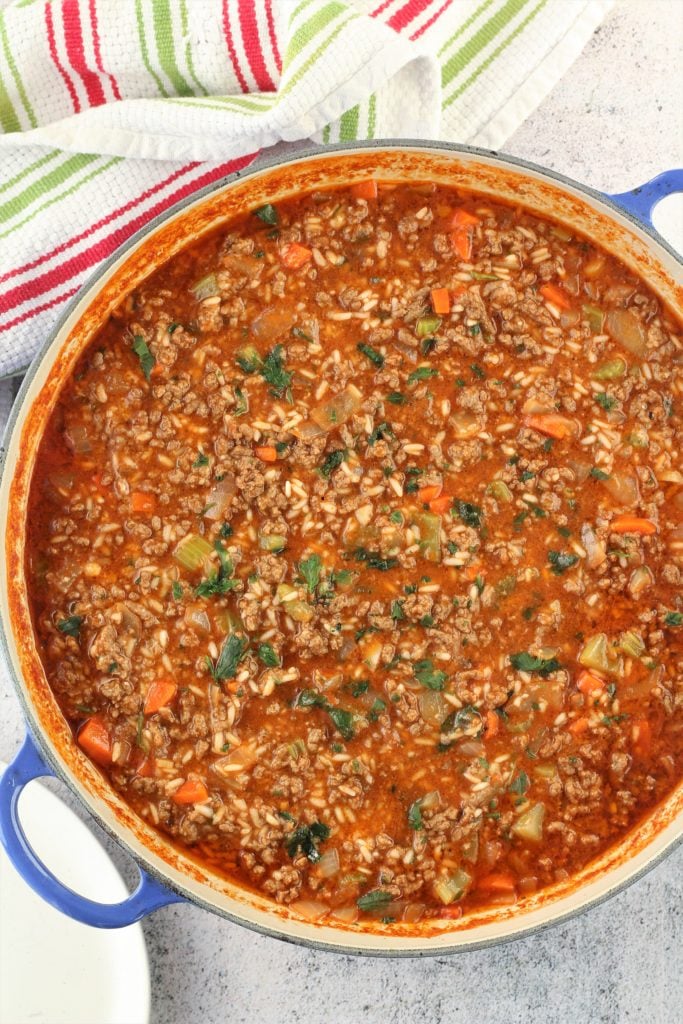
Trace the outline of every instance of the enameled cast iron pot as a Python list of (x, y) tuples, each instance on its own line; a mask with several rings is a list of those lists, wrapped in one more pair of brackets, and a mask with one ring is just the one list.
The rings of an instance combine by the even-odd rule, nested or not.
[[(607, 898), (653, 866), (683, 838), (683, 782), (635, 830), (572, 878), (510, 906), (484, 910), (462, 920), (421, 924), (342, 928), (305, 922), (269, 901), (216, 876), (178, 850), (136, 817), (79, 749), (46, 681), (35, 646), (23, 570), (27, 497), (39, 441), (63, 383), (67, 380), (79, 355), (123, 295), (183, 247), (229, 220), (235, 213), (297, 193), (377, 177), (381, 179), (443, 182), (505, 201), (523, 204), (538, 214), (557, 219), (617, 254), (683, 319), (683, 263), (654, 230), (649, 218), (652, 208), (663, 196), (683, 191), (683, 169), (667, 172), (635, 191), (608, 197), (540, 167), (487, 152), (449, 144), (399, 141), (337, 146), (282, 158), (236, 174), (152, 221), (107, 263), (76, 297), (31, 367), (16, 401), (5, 438), (0, 496), (0, 535), (5, 537), (5, 557), (0, 560), (0, 608), (4, 654), (27, 719), (27, 739), (0, 781), (0, 839), (21, 876), (49, 903), (82, 922), (101, 927), (128, 925), (167, 903), (191, 901), (252, 929), (302, 944), (349, 953), (392, 956), (438, 954), (503, 941), (563, 919)], [(62, 778), (99, 823), (133, 856), (140, 869), (140, 884), (130, 897), (118, 905), (97, 904), (67, 889), (34, 854), (23, 833), (18, 816), (18, 797), (28, 781), (52, 773)]]

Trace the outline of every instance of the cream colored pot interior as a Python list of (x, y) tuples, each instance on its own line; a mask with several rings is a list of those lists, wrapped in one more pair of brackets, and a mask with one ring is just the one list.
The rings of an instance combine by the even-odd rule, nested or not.
[(28, 379), (5, 454), (5, 469), (0, 487), (0, 516), (7, 552), (1, 564), (0, 606), (12, 671), (33, 728), (54, 765), (96, 817), (155, 875), (198, 903), (253, 928), (312, 945), (369, 954), (422, 955), (498, 941), (551, 923), (602, 899), (636, 877), (668, 850), (683, 834), (683, 784), (633, 833), (574, 878), (526, 899), (514, 907), (499, 907), (439, 926), (386, 926), (334, 928), (324, 924), (310, 924), (289, 916), (287, 911), (206, 871), (136, 819), (71, 740), (71, 734), (47, 686), (34, 645), (23, 572), (26, 497), (39, 440), (61, 387), (79, 354), (111, 310), (139, 281), (188, 243), (220, 226), (237, 212), (296, 193), (375, 177), (388, 180), (436, 181), (473, 190), (527, 207), (572, 226), (624, 259), (681, 317), (683, 313), (683, 275), (674, 255), (632, 221), (578, 187), (503, 159), (471, 151), (406, 144), (347, 148), (311, 154), (240, 177), (174, 213), (112, 262), (81, 296)]

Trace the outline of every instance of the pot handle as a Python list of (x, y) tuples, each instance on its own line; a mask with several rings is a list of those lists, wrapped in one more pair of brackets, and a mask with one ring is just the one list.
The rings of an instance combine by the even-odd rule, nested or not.
[(184, 901), (181, 897), (166, 888), (139, 868), (140, 880), (134, 892), (122, 902), (111, 904), (102, 904), (83, 897), (58, 880), (37, 856), (29, 844), (21, 825), (18, 810), (19, 797), (24, 787), (34, 779), (55, 774), (42, 758), (28, 730), (23, 744), (0, 778), (0, 841), (14, 867), (36, 894), (64, 914), (84, 924), (102, 928), (119, 928), (135, 923), (148, 914), (165, 905)]
[(683, 168), (665, 171), (644, 184), (629, 191), (617, 194), (607, 194), (607, 198), (610, 199), (628, 213), (645, 222), (648, 226), (653, 227), (651, 216), (654, 207), (663, 199), (670, 195), (683, 192)]

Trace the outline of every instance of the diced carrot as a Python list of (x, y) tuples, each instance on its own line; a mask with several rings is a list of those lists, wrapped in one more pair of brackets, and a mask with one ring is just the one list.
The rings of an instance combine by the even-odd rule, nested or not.
[(377, 198), (378, 192), (377, 180), (371, 179), (367, 181), (357, 183), (351, 186), (350, 190), (353, 197), (355, 198), (368, 200)]
[(463, 913), (462, 907), (458, 905), (440, 907), (438, 916), (443, 919), (458, 919), (462, 917)]
[(529, 415), (525, 417), (525, 421), (526, 425), (548, 436), (558, 439), (563, 439), (578, 435), (578, 428), (576, 422), (569, 418), (553, 413), (539, 413)]
[(181, 805), (187, 805), (207, 802), (209, 797), (209, 793), (207, 788), (201, 780), (190, 779), (185, 781), (181, 787), (174, 793), (172, 798), (175, 803)]
[(112, 747), (108, 729), (103, 719), (96, 715), (87, 720), (80, 730), (77, 737), (79, 745), (90, 758), (102, 766), (107, 766), (111, 764)]
[(133, 491), (130, 496), (131, 511), (139, 513), (150, 513), (154, 511), (156, 506), (156, 499), (154, 494), (146, 492)]
[(138, 754), (139, 756), (134, 760), (133, 765), (137, 776), (145, 778), (152, 777), (156, 774), (156, 763), (154, 755), (151, 753), (146, 754), (139, 749)]
[(144, 705), (144, 712), (146, 715), (153, 714), (170, 703), (175, 697), (177, 690), (177, 685), (170, 679), (166, 678), (162, 678), (154, 681), (150, 686), (147, 692)]
[(461, 228), (456, 231), (452, 232), (450, 236), (451, 243), (457, 254), (462, 260), (468, 262), (471, 258), (473, 245), (472, 232), (471, 228)]
[(444, 315), (450, 313), (450, 296), (447, 288), (437, 288), (431, 290), (431, 297), (433, 312), (439, 315)]
[(629, 515), (622, 515), (617, 517), (612, 521), (610, 529), (614, 532), (620, 534), (630, 534), (651, 535), (657, 532), (657, 525), (648, 519)]
[(650, 722), (646, 719), (637, 719), (632, 723), (633, 753), (637, 758), (644, 760), (649, 756), (652, 744), (652, 728)]
[(150, 372), (150, 377), (158, 377), (162, 375), (164, 367), (162, 363), (156, 362), (152, 368)]
[(568, 727), (570, 733), (576, 737), (581, 735), (587, 731), (589, 727), (589, 723), (587, 718), (578, 718), (571, 722)]
[(277, 459), (277, 451), (275, 447), (269, 446), (264, 446), (260, 447), (256, 447), (254, 451), (257, 458), (264, 462), (275, 462)]
[(312, 257), (312, 250), (307, 247), (293, 241), (282, 246), (280, 250), (280, 259), (283, 265), (289, 269), (298, 269), (304, 266)]
[(438, 515), (444, 514), (451, 506), (453, 499), (451, 495), (441, 495), (428, 502), (430, 511)]
[(442, 484), (435, 484), (433, 485), (426, 485), (419, 488), (417, 493), (419, 501), (424, 503), (428, 503), (437, 498), (441, 494), (442, 488)]
[(516, 885), (515, 878), (510, 872), (504, 871), (491, 873), (479, 879), (477, 883), (477, 889), (491, 894), (504, 893), (510, 893), (515, 891)]
[(456, 231), (465, 228), (476, 227), (480, 222), (480, 218), (473, 214), (462, 208), (459, 208), (454, 211), (451, 222), (451, 228)]
[(547, 284), (540, 287), (540, 294), (547, 300), (561, 309), (568, 310), (572, 308), (572, 301), (570, 297), (561, 286), (553, 284)]
[(469, 581), (474, 581), (479, 574), (480, 576), (481, 569), (481, 565), (477, 560), (474, 563), (470, 565), (464, 570), (464, 574), (465, 578)]
[(490, 710), (486, 712), (485, 723), (485, 739), (489, 739), (493, 738), (498, 734), (500, 722), (499, 715)]
[(605, 686), (605, 681), (587, 670), (580, 671), (577, 681), (577, 686), (580, 691), (586, 695), (590, 695), (591, 693), (603, 690)]

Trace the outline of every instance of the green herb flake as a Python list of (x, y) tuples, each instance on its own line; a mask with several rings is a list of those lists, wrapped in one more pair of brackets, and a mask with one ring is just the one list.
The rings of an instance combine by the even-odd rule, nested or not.
[(281, 666), (281, 659), (271, 644), (265, 642), (258, 645), (257, 653), (259, 659), (266, 667), (273, 668)]
[(272, 204), (268, 203), (256, 208), (252, 213), (261, 220), (265, 224), (272, 227), (278, 224), (278, 213), (276, 208)]
[(665, 626), (670, 627), (678, 627), (683, 625), (683, 613), (679, 612), (671, 611), (665, 615), (664, 622)]
[(286, 397), (288, 401), (292, 401), (291, 389), (292, 373), (284, 369), (283, 345), (277, 345), (267, 353), (260, 368), (261, 375), (270, 386), (270, 395), (279, 398)]
[(410, 805), (407, 816), (409, 827), (415, 831), (419, 831), (424, 829), (421, 808), (421, 800), (417, 800)]
[(596, 467), (592, 467), (590, 470), (589, 475), (595, 479), (603, 481), (609, 479), (609, 475), (600, 469)]
[(509, 792), (522, 796), (526, 793), (529, 785), (529, 779), (527, 774), (522, 770), (509, 786)]
[(478, 379), (482, 380), (486, 378), (486, 375), (483, 369), (477, 364), (471, 364), (470, 369), (474, 376)]
[(542, 658), (532, 655), (527, 651), (510, 654), (510, 660), (512, 667), (519, 671), (538, 674), (544, 677), (560, 669), (562, 664), (554, 657), (549, 659)]
[(426, 366), (420, 366), (409, 375), (407, 382), (409, 384), (438, 376), (438, 370), (434, 368)]
[(430, 659), (421, 659), (414, 664), (414, 673), (415, 677), (422, 685), (431, 690), (436, 691), (443, 691), (447, 676), (445, 672), (434, 668), (433, 663)]
[(382, 889), (375, 889), (359, 897), (357, 901), (357, 906), (361, 911), (368, 912), (382, 909), (392, 902), (393, 898), (391, 893)]
[(204, 453), (200, 451), (197, 457), (193, 463), (193, 468), (198, 468), (206, 466), (209, 464), (209, 457)]
[(392, 619), (396, 621), (404, 620), (406, 617), (403, 608), (403, 602), (400, 600), (394, 600), (391, 604), (390, 614)]
[(460, 500), (455, 500), (451, 510), (451, 515), (456, 516), (466, 525), (477, 529), (481, 529), (483, 513), (480, 507), (472, 503)]
[(286, 848), (290, 857), (294, 858), (300, 853), (304, 854), (310, 862), (315, 863), (321, 859), (318, 844), (328, 839), (330, 834), (330, 828), (323, 823), (315, 821), (310, 825), (299, 825), (285, 837)]
[(402, 393), (398, 391), (392, 391), (386, 396), (386, 400), (390, 403), (396, 405), (401, 405), (405, 404), (407, 400), (406, 396)]
[(80, 640), (80, 632), (81, 626), (84, 620), (83, 617), (74, 615), (61, 620), (57, 622), (57, 628), (60, 632), (77, 640)]
[(568, 569), (575, 565), (580, 560), (577, 555), (550, 549), (548, 552), (548, 560), (551, 564), (552, 572), (556, 575), (562, 575)]
[(328, 454), (319, 469), (321, 476), (325, 479), (329, 479), (334, 471), (338, 468), (348, 455), (348, 450), (346, 448), (334, 450)]
[(314, 554), (299, 562), (298, 569), (300, 574), (307, 586), (309, 592), (313, 593), (320, 582), (322, 563), (319, 554)]
[(357, 350), (369, 359), (377, 368), (381, 368), (384, 364), (384, 356), (374, 348), (368, 344), (362, 342), (357, 344)]
[(135, 335), (133, 339), (132, 346), (133, 351), (138, 357), (145, 378), (149, 381), (152, 370), (156, 364), (156, 360), (144, 339), (141, 335)]
[(177, 601), (181, 600), (183, 596), (183, 589), (181, 584), (177, 581), (173, 581), (172, 586), (172, 595), (174, 600)]
[(595, 401), (606, 411), (612, 410), (617, 404), (617, 400), (613, 397), (604, 392), (595, 395)]
[(214, 666), (208, 658), (208, 663), (213, 679), (217, 681), (234, 678), (239, 664), (246, 652), (248, 645), (248, 640), (244, 637), (237, 634), (231, 634), (224, 643)]

